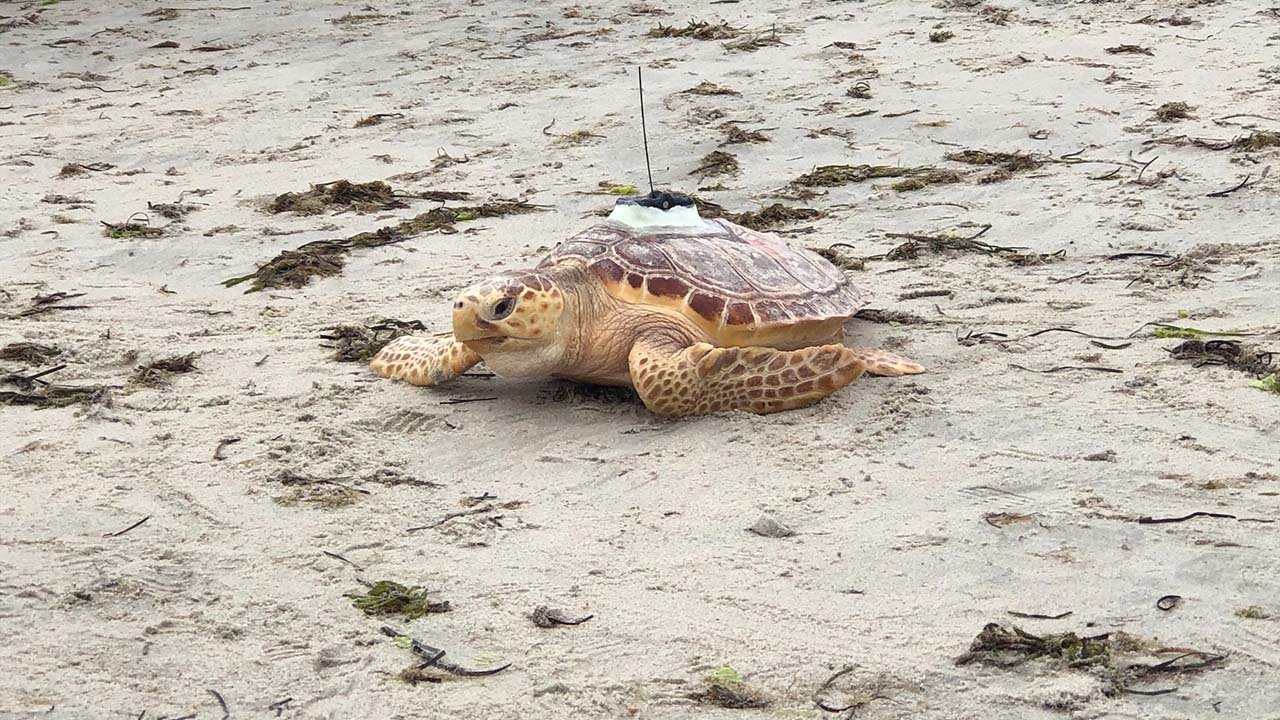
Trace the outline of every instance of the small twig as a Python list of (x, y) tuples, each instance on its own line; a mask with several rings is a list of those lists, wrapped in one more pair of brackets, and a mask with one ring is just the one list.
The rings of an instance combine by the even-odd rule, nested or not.
[(1155, 524), (1176, 523), (1186, 521), (1198, 517), (1204, 517), (1224, 519), (1238, 519), (1237, 516), (1228, 514), (1197, 511), (1181, 517), (1176, 517), (1154, 518), (1149, 516), (1145, 516), (1138, 519), (1138, 524)]
[(482, 397), (478, 398), (453, 398), (442, 401), (438, 404), (445, 405), (450, 405), (474, 402), (492, 401), (500, 399), (496, 397)]
[(116, 532), (103, 534), (103, 537), (118, 537), (123, 535), (147, 522), (151, 517), (150, 515), (145, 517), (124, 529)]
[(326, 550), (322, 550), (323, 554), (348, 564), (354, 567), (358, 570), (363, 571), (363, 567), (359, 565), (339, 554)]
[(497, 510), (493, 504), (488, 504), (480, 507), (467, 510), (450, 513), (439, 521), (430, 525), (418, 526), (407, 529), (406, 532), (411, 532), (438, 527), (451, 520), (456, 518), (470, 515), (481, 514)]
[(1072, 615), (1074, 611), (1067, 611), (1056, 615), (1052, 615), (1033, 613), (1024, 613), (1011, 610), (1007, 613), (1015, 617), (1031, 619), (1037, 619), (1056, 620), (1065, 618)]
[(1252, 174), (1246, 175), (1242, 181), (1237, 186), (1224, 190), (1206, 194), (1206, 197), (1224, 197), (1230, 194), (1250, 186), (1255, 185), (1266, 177), (1271, 166), (1267, 166), (1263, 171), (1257, 181), (1251, 182)]
[(236, 437), (222, 439), (218, 444), (213, 455), (213, 459), (216, 461), (220, 461), (226, 459), (222, 451), (228, 446), (240, 442), (242, 438)]
[(222, 709), (223, 713), (222, 720), (227, 720), (230, 716), (230, 714), (228, 706), (222, 695), (218, 691), (211, 689), (207, 690), (216, 698)]
[(1035, 373), (1044, 374), (1050, 374), (1065, 371), (1075, 370), (1104, 372), (1109, 373), (1124, 373), (1121, 369), (1098, 366), (1058, 366), (1047, 369), (1035, 369), (1016, 364), (1010, 364), (1011, 367)]

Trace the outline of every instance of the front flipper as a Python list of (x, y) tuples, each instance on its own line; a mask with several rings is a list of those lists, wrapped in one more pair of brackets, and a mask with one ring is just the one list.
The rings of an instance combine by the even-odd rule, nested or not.
[(386, 345), (370, 362), (370, 368), (377, 376), (403, 380), (414, 385), (431, 386), (450, 380), (462, 374), (482, 360), (480, 356), (452, 337), (427, 337), (405, 336), (396, 339)]
[(668, 340), (640, 338), (629, 353), (629, 365), (632, 382), (645, 405), (656, 414), (671, 416), (698, 415), (736, 409), (762, 414), (803, 407), (814, 403), (856, 380), (867, 367), (859, 354), (841, 345), (828, 345), (787, 351), (764, 347), (717, 348), (703, 342), (688, 347)]

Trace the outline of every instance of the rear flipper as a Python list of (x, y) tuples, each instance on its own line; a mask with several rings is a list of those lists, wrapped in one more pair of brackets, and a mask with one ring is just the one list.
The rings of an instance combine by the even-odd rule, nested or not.
[(464, 373), (483, 359), (452, 337), (427, 337), (405, 336), (396, 339), (386, 345), (370, 362), (370, 368), (378, 376), (403, 380), (413, 385), (430, 386), (450, 380)]
[(762, 414), (803, 407), (817, 402), (857, 379), (867, 369), (863, 355), (842, 345), (828, 345), (787, 351), (764, 347), (716, 348), (705, 342), (686, 347), (669, 340), (641, 338), (630, 351), (629, 362), (631, 379), (644, 404), (656, 414), (672, 416), (698, 415), (736, 409)]

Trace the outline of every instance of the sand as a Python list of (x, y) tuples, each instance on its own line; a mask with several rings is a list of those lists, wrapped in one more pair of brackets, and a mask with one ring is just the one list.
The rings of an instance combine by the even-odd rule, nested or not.
[[(110, 402), (1, 407), (0, 716), (49, 718), (224, 717), (215, 690), (233, 717), (541, 718), (830, 717), (811, 698), (827, 676), (852, 663), (830, 702), (862, 700), (860, 718), (1280, 718), (1280, 482), (1276, 476), (1279, 396), (1249, 386), (1250, 373), (1173, 359), (1149, 322), (1256, 333), (1245, 342), (1280, 351), (1280, 172), (1280, 149), (1212, 149), (1256, 130), (1280, 130), (1279, 16), (1252, 2), (826, 2), (785, 0), (775, 3), (273, 2), (226, 4), (61, 1), (3, 5), (0, 14), (0, 227), (0, 344), (34, 342), (62, 349), (53, 359), (0, 364), (23, 377), (63, 364), (48, 382), (110, 386)], [(929, 367), (922, 377), (864, 380), (809, 409), (761, 417), (739, 414), (661, 422), (627, 392), (479, 376), (430, 390), (374, 379), (362, 364), (334, 362), (325, 329), (395, 317), (447, 331), (452, 293), (493, 269), (526, 266), (612, 205), (600, 182), (646, 186), (633, 77), (643, 65), (655, 182), (743, 211), (778, 202), (825, 211), (824, 217), (779, 226), (794, 242), (876, 259), (916, 234), (965, 237), (1062, 257), (1030, 265), (975, 251), (924, 252), (848, 270), (899, 323), (850, 321), (852, 341), (891, 348)], [(223, 287), (287, 249), (373, 230), (440, 205), (423, 199), (387, 211), (268, 215), (263, 208), (276, 195), (339, 179), (388, 181), (401, 193), (453, 190), (541, 205), (540, 213), (484, 220), (348, 253), (340, 272), (296, 288)], [(1107, 694), (1105, 677), (1041, 659), (1007, 669), (953, 663), (987, 622), (1015, 623), (1031, 632), (1132, 633), (1155, 643), (1227, 656), (1206, 672), (1158, 677), (1135, 687), (1165, 695)], [(901, 192), (880, 178), (797, 196), (792, 179), (828, 164), (930, 166), (961, 173), (960, 181)], [(414, 619), (365, 617), (346, 596), (361, 578), (423, 585), (454, 610)], [(497, 675), (411, 685), (396, 677), (414, 658), (378, 631), (386, 623), (440, 649), (465, 668), (511, 667)], [(715, 710), (687, 698), (720, 666), (730, 666), (772, 701), (764, 710)], [(729, 40), (647, 37), (659, 23), (680, 27), (696, 17), (779, 39), (753, 51), (725, 49)], [(944, 159), (964, 149), (1032, 153), (1045, 163), (984, 184), (992, 169)], [(135, 367), (190, 352), (196, 369), (139, 383)], [(528, 616), (540, 604), (594, 617), (582, 625), (540, 629)], [(740, 173), (704, 179), (689, 175), (715, 149), (735, 154)], [(142, 212), (161, 237), (106, 237), (103, 227)], [(744, 530), (767, 514), (797, 533), (765, 538)], [(722, 147), (728, 120), (769, 140)], [(196, 209), (172, 221), (148, 205), (181, 200)], [(1189, 119), (1153, 120), (1163, 103), (1190, 104)], [(1199, 511), (1236, 516), (1141, 524)], [(686, 94), (705, 80), (739, 95)], [(32, 303), (55, 292), (79, 294), (53, 306)], [(1271, 620), (1236, 614), (1255, 605)]]

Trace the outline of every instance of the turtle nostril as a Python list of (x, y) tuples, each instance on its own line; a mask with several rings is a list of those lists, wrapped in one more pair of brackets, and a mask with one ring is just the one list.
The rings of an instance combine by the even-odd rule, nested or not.
[(464, 305), (464, 303), (460, 300), (455, 302), (453, 306), (455, 310), (456, 309), (462, 309)]

